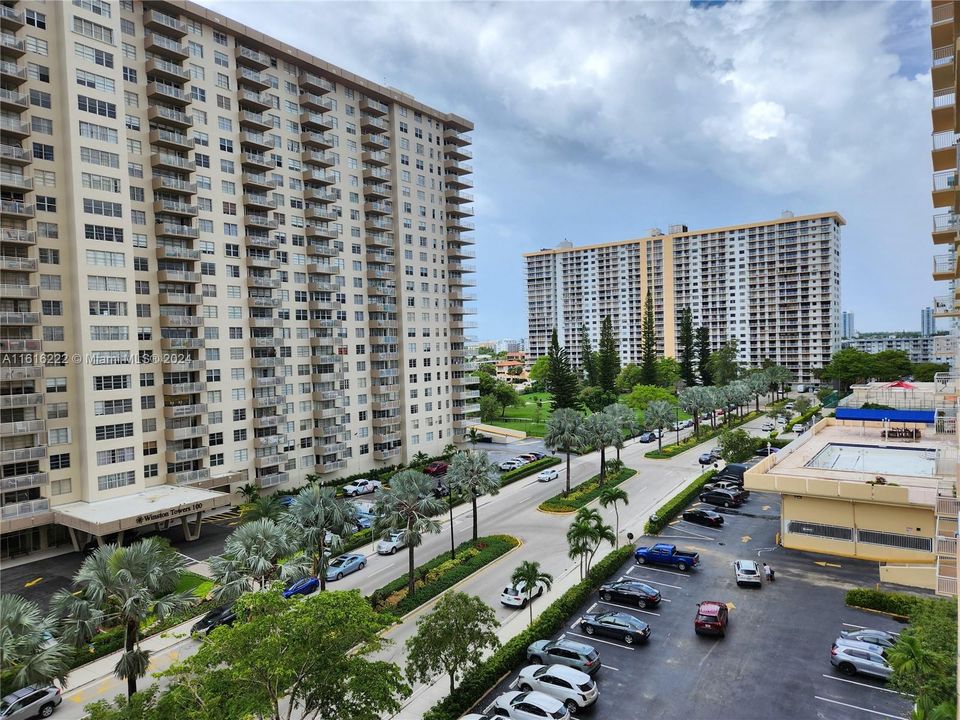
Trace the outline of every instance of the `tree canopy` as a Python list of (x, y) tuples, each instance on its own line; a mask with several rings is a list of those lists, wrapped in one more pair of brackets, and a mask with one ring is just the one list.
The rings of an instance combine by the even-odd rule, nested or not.
[(551, 337), (551, 344), (548, 353), (548, 367), (545, 381), (548, 391), (553, 395), (553, 409), (577, 408), (579, 404), (579, 385), (576, 375), (569, 365), (565, 348), (560, 346), (556, 329), (554, 327)]
[(641, 360), (642, 382), (647, 385), (655, 385), (657, 381), (656, 362), (657, 358), (656, 345), (656, 333), (654, 317), (652, 289), (648, 288), (643, 313), (641, 345)]
[(697, 372), (699, 379), (699, 385), (708, 386), (713, 384), (713, 379), (711, 374), (709, 361), (711, 353), (711, 344), (709, 328), (705, 326), (701, 326), (697, 328), (696, 339)]
[(654, 385), (636, 385), (625, 400), (625, 404), (636, 410), (645, 411), (647, 407), (651, 402), (659, 400), (671, 403), (676, 403), (676, 398), (672, 392), (664, 388)]
[(617, 340), (613, 332), (612, 321), (610, 315), (606, 315), (602, 320), (599, 347), (595, 357), (595, 364), (596, 384), (604, 391), (608, 393), (614, 393), (616, 380), (620, 369), (620, 360), (617, 348)]
[(688, 387), (696, 385), (696, 350), (695, 339), (691, 309), (687, 306), (682, 309), (680, 328), (678, 339), (678, 355), (680, 367), (680, 376)]

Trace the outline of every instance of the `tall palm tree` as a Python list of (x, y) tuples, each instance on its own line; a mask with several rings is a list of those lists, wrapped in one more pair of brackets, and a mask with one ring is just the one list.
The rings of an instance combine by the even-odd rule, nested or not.
[(464, 437), (464, 438), (470, 442), (471, 446), (475, 448), (481, 436), (480, 432), (474, 427), (470, 427)]
[(710, 421), (712, 429), (716, 429), (716, 410), (724, 406), (725, 402), (725, 397), (723, 388), (714, 386), (703, 387), (705, 392), (706, 404), (706, 410), (710, 410), (711, 415)]
[(599, 496), (599, 502), (600, 506), (605, 508), (612, 505), (615, 512), (615, 528), (616, 546), (619, 547), (619, 520), (618, 503), (622, 502), (625, 506), (629, 504), (629, 497), (627, 492), (618, 486), (607, 486), (602, 489)]
[(461, 495), (471, 501), (473, 517), (473, 540), (478, 539), (478, 513), (477, 502), (478, 498), (487, 495), (496, 495), (499, 491), (501, 484), (499, 472), (487, 453), (469, 450), (455, 454), (448, 469), (446, 479), (451, 493), (455, 490)]
[(306, 576), (310, 566), (309, 559), (298, 548), (292, 533), (275, 521), (268, 519), (260, 519), (240, 526), (226, 538), (223, 554), (209, 558), (208, 563), (217, 586), (214, 591), (214, 596), (218, 601), (227, 602), (234, 600), (246, 592), (263, 589), (277, 579), (294, 580)]
[(279, 497), (275, 495), (269, 496), (258, 496), (248, 503), (242, 506), (241, 511), (241, 522), (250, 522), (261, 519), (279, 520), (284, 513), (283, 505), (280, 502)]
[(757, 369), (749, 374), (745, 381), (755, 401), (755, 411), (760, 412), (759, 403), (760, 397), (768, 392), (770, 387), (770, 375), (766, 369)]
[(378, 489), (375, 496), (375, 511), (377, 518), (375, 529), (385, 538), (392, 532), (402, 532), (408, 551), (408, 595), (412, 595), (415, 590), (415, 548), (421, 544), (425, 533), (439, 533), (441, 525), (432, 517), (444, 511), (443, 503), (434, 496), (435, 480), (421, 472), (407, 469), (398, 473), (391, 478), (390, 487)]
[(637, 416), (635, 411), (631, 408), (621, 403), (614, 403), (604, 408), (604, 412), (610, 416), (618, 429), (620, 442), (614, 442), (613, 444), (617, 452), (616, 456), (618, 461), (620, 458), (620, 451), (623, 446), (623, 435), (629, 436), (637, 430)]
[(699, 437), (700, 421), (700, 416), (706, 410), (708, 402), (707, 394), (702, 386), (692, 386), (681, 391), (678, 397), (679, 403), (681, 408), (693, 417), (694, 421), (694, 435)]
[(580, 445), (584, 442), (583, 419), (579, 412), (570, 408), (562, 408), (554, 411), (547, 421), (544, 442), (546, 446), (552, 450), (560, 450), (566, 454), (566, 480), (564, 496), (570, 493), (570, 457), (571, 449)]
[(786, 367), (779, 365), (775, 365), (767, 368), (772, 386), (775, 387), (779, 397), (782, 398), (785, 393), (785, 386), (791, 382), (793, 378), (791, 371)]
[(516, 567), (511, 576), (511, 582), (514, 588), (523, 583), (527, 596), (526, 603), (529, 609), (529, 623), (532, 624), (533, 616), (534, 589), (541, 584), (548, 590), (552, 588), (553, 579), (552, 575), (541, 571), (539, 562), (534, 561), (523, 561)]
[(657, 430), (658, 438), (658, 450), (662, 450), (662, 439), (663, 429), (670, 426), (675, 421), (677, 416), (675, 405), (663, 400), (656, 400), (649, 403), (644, 412), (644, 418), (647, 426)]
[(116, 677), (127, 680), (128, 698), (137, 691), (137, 679), (146, 675), (149, 664), (150, 652), (140, 647), (140, 627), (149, 618), (163, 619), (190, 606), (196, 599), (191, 592), (177, 593), (175, 589), (183, 571), (182, 558), (171, 549), (168, 542), (156, 537), (150, 537), (125, 548), (112, 543), (100, 547), (84, 560), (73, 580), (73, 590), (61, 589), (53, 596), (52, 606), (62, 619), (65, 639), (79, 645), (89, 640), (97, 626), (119, 623), (124, 629), (124, 651), (114, 669)]
[(603, 542), (608, 542), (613, 546), (617, 541), (613, 528), (603, 522), (603, 518), (599, 511), (594, 508), (583, 507), (577, 512), (567, 534), (568, 543), (572, 538), (578, 541), (582, 540), (586, 541), (587, 550), (585, 557), (584, 574), (588, 573), (593, 559)]
[(335, 488), (311, 485), (304, 488), (294, 499), (287, 512), (282, 516), (280, 524), (311, 562), (311, 575), (318, 577), (321, 591), (325, 590), (326, 576), (329, 555), (341, 552), (344, 538), (350, 535), (355, 529), (356, 507), (348, 501), (337, 497)]
[(610, 416), (603, 412), (590, 414), (583, 422), (583, 434), (586, 442), (593, 445), (600, 453), (599, 485), (603, 486), (605, 479), (605, 455), (606, 447), (614, 442), (615, 436), (619, 434), (619, 430)]
[(62, 683), (66, 681), (71, 649), (57, 639), (50, 641), (57, 626), (57, 619), (54, 615), (43, 616), (37, 604), (14, 594), (1, 594), (0, 599), (0, 679), (9, 680), (13, 686), (0, 688), (0, 695), (4, 695), (13, 690), (37, 683), (48, 684), (52, 679)]

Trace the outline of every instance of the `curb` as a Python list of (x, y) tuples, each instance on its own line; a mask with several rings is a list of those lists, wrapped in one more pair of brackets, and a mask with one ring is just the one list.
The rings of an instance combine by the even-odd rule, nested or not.
[(856, 605), (848, 605), (846, 606), (863, 611), (872, 613), (888, 617), (898, 621), (898, 622), (909, 623), (909, 617), (904, 615), (899, 614)]
[[(600, 498), (596, 497), (585, 503), (578, 508), (570, 510), (553, 510), (545, 509), (541, 506), (557, 497), (562, 497), (562, 492), (560, 495), (550, 498), (536, 507), (537, 511), (546, 514), (563, 516), (577, 513), (579, 510), (592, 504)], [(627, 470), (633, 470), (632, 474), (619, 481), (614, 487), (617, 487), (636, 477), (640, 471), (633, 468), (624, 468)], [(589, 478), (582, 483), (571, 488), (571, 492), (585, 483), (590, 481), (593, 478)]]

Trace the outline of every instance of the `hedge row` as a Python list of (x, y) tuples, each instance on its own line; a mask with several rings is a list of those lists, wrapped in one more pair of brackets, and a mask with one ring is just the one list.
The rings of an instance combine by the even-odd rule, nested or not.
[(792, 428), (794, 426), (798, 424), (802, 425), (808, 421), (822, 409), (822, 405), (815, 405), (809, 409), (804, 413), (796, 418), (788, 421), (787, 426)]
[(501, 483), (501, 487), (505, 486), (545, 469), (564, 462), (561, 458), (554, 456), (547, 456), (512, 470), (502, 473), (500, 477)]
[(457, 559), (462, 558), (466, 551), (475, 548), (479, 551), (462, 562), (452, 561), (447, 553), (443, 553), (424, 564), (415, 568), (415, 576), (419, 579), (426, 577), (430, 571), (448, 563), (454, 563), (434, 581), (418, 586), (413, 594), (405, 597), (393, 607), (385, 607), (386, 600), (394, 593), (407, 587), (408, 577), (406, 573), (372, 593), (369, 598), (371, 603), (378, 611), (389, 612), (399, 617), (404, 615), (436, 597), (443, 592), (481, 568), (497, 559), (519, 545), (519, 541), (515, 537), (504, 535), (496, 535), (480, 538), (462, 543), (457, 549)]
[(698, 477), (654, 512), (644, 526), (644, 534), (657, 534), (694, 499), (698, 496), (703, 486), (716, 474), (716, 470), (709, 470)]
[(872, 589), (861, 588), (850, 590), (846, 593), (845, 600), (847, 605), (868, 609), (875, 610), (908, 619), (918, 605), (924, 599), (918, 596), (902, 593), (888, 592)]
[(615, 486), (634, 476), (637, 471), (630, 468), (623, 468), (615, 474), (608, 474), (602, 487), (599, 483), (600, 475), (596, 475), (572, 488), (570, 494), (564, 497), (562, 492), (546, 500), (539, 505), (538, 510), (550, 512), (573, 512), (583, 507), (598, 497), (604, 487)]
[(645, 457), (653, 459), (665, 459), (673, 457), (702, 443), (719, 436), (724, 430), (736, 428), (765, 414), (762, 412), (751, 411), (739, 419), (727, 424), (719, 424), (716, 429), (702, 431), (704, 421), (701, 422), (701, 432), (699, 436), (693, 435), (686, 438), (678, 444), (667, 445), (660, 450), (655, 450), (645, 453)]
[(496, 684), (501, 677), (526, 661), (526, 650), (530, 643), (543, 638), (547, 638), (564, 628), (569, 619), (590, 597), (593, 592), (623, 563), (632, 557), (634, 548), (630, 544), (614, 551), (591, 568), (586, 578), (571, 588), (544, 610), (531, 625), (507, 642), (491, 656), (467, 672), (456, 689), (423, 716), (423, 720), (455, 720), (468, 711)]

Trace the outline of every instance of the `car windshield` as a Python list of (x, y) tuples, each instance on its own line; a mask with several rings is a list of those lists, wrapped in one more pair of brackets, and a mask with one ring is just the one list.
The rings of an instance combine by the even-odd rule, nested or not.
[(338, 557), (330, 563), (330, 567), (339, 567), (343, 565), (347, 562), (347, 558)]
[(712, 622), (716, 620), (716, 618), (714, 615), (710, 615), (702, 612), (697, 615), (697, 620), (701, 622)]
[(748, 568), (741, 568), (741, 573), (747, 575), (752, 575), (757, 574), (755, 570)]

